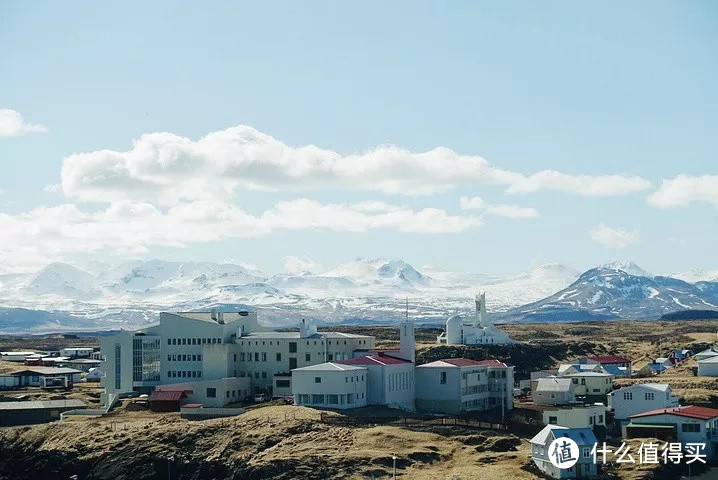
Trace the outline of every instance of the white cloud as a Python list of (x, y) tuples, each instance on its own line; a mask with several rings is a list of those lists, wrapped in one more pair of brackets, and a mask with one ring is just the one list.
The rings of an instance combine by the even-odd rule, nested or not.
[(631, 230), (627, 230), (619, 228), (613, 228), (602, 224), (590, 230), (590, 235), (591, 239), (608, 248), (621, 249), (640, 243), (640, 233), (638, 229)]
[(387, 194), (426, 195), (447, 191), (460, 186), (495, 185), (506, 187), (506, 193), (515, 194), (551, 190), (586, 196), (608, 196), (629, 194), (649, 188), (650, 182), (642, 178), (617, 175), (602, 176), (572, 175), (551, 171), (543, 171), (529, 175), (494, 167), (480, 156), (462, 155), (442, 146), (419, 154), (397, 146), (380, 146), (365, 152), (344, 155), (312, 145), (290, 146), (249, 126), (241, 125), (212, 133), (196, 141), (169, 133), (155, 133), (144, 135), (135, 141), (131, 150), (123, 152), (107, 150), (73, 154), (64, 160), (62, 170), (62, 190), (71, 198), (87, 201), (150, 201), (168, 205), (180, 200), (196, 200), (210, 197), (225, 198), (238, 190), (293, 191), (319, 189), (343, 189), (379, 191)]
[(620, 175), (601, 175), (597, 176), (585, 175), (571, 175), (551, 170), (544, 170), (530, 175), (516, 175), (510, 184), (506, 192), (510, 194), (519, 194), (532, 193), (544, 190), (551, 190), (574, 194), (587, 197), (603, 197), (618, 196), (643, 191), (651, 187), (651, 182), (641, 177)]
[(482, 211), (487, 214), (492, 215), (516, 219), (536, 218), (540, 215), (534, 207), (524, 207), (516, 205), (500, 204), (488, 204), (480, 197), (475, 196), (473, 197), (461, 197), (460, 202), (460, 206), (463, 210)]
[(284, 259), (284, 271), (288, 274), (298, 274), (304, 272), (319, 272), (323, 270), (323, 267), (318, 263), (306, 256), (301, 257), (293, 256), (286, 256)]
[(660, 208), (682, 207), (687, 206), (692, 203), (707, 203), (712, 205), (718, 207), (718, 175), (705, 175), (699, 176), (679, 175), (674, 178), (664, 180), (658, 190), (652, 194), (648, 196), (647, 201), (650, 205)]
[(32, 124), (25, 122), (21, 114), (15, 110), (0, 108), (0, 137), (12, 137), (21, 136), (28, 133), (39, 132), (37, 133), (47, 132), (47, 129), (44, 125)]
[(115, 203), (102, 210), (89, 213), (81, 211), (75, 204), (64, 204), (52, 207), (40, 207), (14, 216), (0, 212), (0, 263), (11, 269), (44, 265), (49, 261), (66, 258), (70, 255), (100, 252), (106, 255), (124, 256), (145, 254), (153, 247), (181, 247), (220, 240), (263, 236), (278, 230), (309, 229), (360, 232), (376, 229), (388, 229), (397, 231), (430, 234), (458, 233), (482, 224), (477, 217), (451, 215), (442, 210), (431, 208), (412, 210), (402, 206), (373, 202), (372, 211), (367, 212), (367, 203), (347, 204), (324, 204), (306, 199), (299, 199), (288, 202), (282, 202), (256, 216), (226, 202), (207, 201), (183, 202), (163, 210), (149, 203)]

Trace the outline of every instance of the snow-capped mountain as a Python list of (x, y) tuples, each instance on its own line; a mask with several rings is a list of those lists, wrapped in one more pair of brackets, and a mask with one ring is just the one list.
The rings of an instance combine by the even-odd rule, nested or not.
[[(93, 272), (62, 264), (53, 264), (33, 274), (0, 275), (0, 306), (57, 312), (58, 318), (81, 318), (100, 328), (124, 328), (153, 321), (160, 310), (207, 308), (216, 305), (248, 305), (260, 310), (265, 322), (272, 325), (292, 324), (302, 317), (314, 317), (325, 322), (339, 322), (347, 320), (391, 321), (403, 315), (405, 296), (411, 299), (411, 313), (414, 317), (439, 321), (449, 313), (473, 310), (473, 296), (480, 290), (487, 291), (491, 311), (501, 311), (542, 298), (568, 285), (579, 275), (577, 271), (559, 264), (551, 264), (538, 267), (529, 272), (501, 277), (484, 274), (453, 272), (435, 268), (417, 268), (400, 259), (370, 259), (358, 258), (320, 273), (305, 272), (267, 276), (261, 272), (235, 264), (202, 262), (135, 261), (110, 267), (96, 262), (88, 266)], [(57, 328), (70, 328), (81, 323), (62, 321)], [(28, 318), (23, 310), (22, 319)]]
[(22, 288), (24, 293), (28, 295), (49, 295), (80, 300), (87, 300), (98, 297), (101, 293), (96, 287), (94, 282), (95, 278), (92, 274), (81, 270), (71, 265), (63, 263), (53, 263), (48, 265), (35, 274)]
[(633, 263), (615, 263), (592, 269), (580, 275), (576, 269), (555, 263), (538, 266), (527, 272), (505, 276), (458, 272), (427, 266), (418, 269), (400, 259), (368, 259), (358, 258), (323, 272), (315, 273), (306, 272), (268, 276), (261, 272), (237, 264), (202, 262), (135, 261), (112, 267), (97, 263), (91, 265), (92, 272), (66, 264), (51, 264), (35, 273), (0, 275), (0, 305), (5, 307), (5, 323), (0, 323), (0, 333), (6, 332), (39, 331), (44, 328), (62, 330), (132, 328), (156, 321), (158, 311), (201, 309), (217, 306), (225, 308), (256, 308), (267, 326), (290, 326), (301, 318), (312, 317), (326, 323), (353, 322), (392, 322), (404, 315), (405, 297), (410, 297), (410, 316), (424, 322), (439, 323), (452, 313), (468, 314), (474, 310), (473, 296), (479, 291), (487, 292), (488, 310), (499, 320), (579, 320), (585, 318), (656, 318), (664, 313), (690, 308), (703, 309), (718, 308), (718, 282), (688, 283), (679, 279), (651, 275)]
[[(572, 284), (542, 300), (512, 310), (506, 313), (505, 318), (542, 321), (601, 319), (639, 319), (656, 318), (665, 313), (689, 309), (718, 309), (718, 285), (707, 282), (703, 284), (692, 284), (675, 278), (662, 276), (632, 275), (622, 268), (612, 267), (598, 267), (585, 272)], [(636, 265), (626, 269), (637, 272), (645, 271)]]
[(706, 270), (697, 268), (688, 271), (674, 274), (670, 275), (671, 276), (690, 283), (694, 283), (703, 281), (710, 282), (718, 282), (718, 270)]
[(631, 261), (615, 261), (600, 266), (603, 268), (614, 270), (620, 270), (631, 275), (638, 276), (642, 276), (649, 277), (653, 276), (649, 272), (640, 267), (635, 263)]

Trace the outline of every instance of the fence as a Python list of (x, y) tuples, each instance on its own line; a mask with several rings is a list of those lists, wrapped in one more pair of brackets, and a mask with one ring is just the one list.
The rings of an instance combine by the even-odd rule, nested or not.
[(348, 426), (363, 426), (384, 425), (408, 427), (421, 428), (430, 428), (438, 426), (455, 426), (465, 428), (489, 430), (507, 430), (509, 425), (501, 423), (489, 422), (477, 419), (465, 417), (449, 417), (405, 416), (400, 417), (382, 416), (349, 416), (326, 413), (321, 411), (320, 418), (322, 422), (329, 424)]

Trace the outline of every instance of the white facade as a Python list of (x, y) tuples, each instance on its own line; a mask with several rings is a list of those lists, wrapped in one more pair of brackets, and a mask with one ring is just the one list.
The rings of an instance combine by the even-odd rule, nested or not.
[(90, 347), (67, 347), (60, 350), (60, 355), (67, 357), (90, 357), (94, 350), (94, 348)]
[(388, 354), (377, 354), (364, 356), (341, 362), (342, 364), (365, 367), (368, 375), (367, 392), (367, 405), (383, 405), (409, 411), (415, 410), (414, 400), (415, 396), (415, 371), (414, 363)]
[(613, 411), (615, 420), (626, 420), (630, 416), (658, 409), (667, 408), (678, 406), (678, 398), (673, 396), (671, 387), (667, 384), (647, 383), (642, 384), (636, 384), (620, 388), (611, 392), (607, 396), (607, 405), (608, 409)]
[[(160, 313), (160, 324), (135, 332), (124, 332), (101, 339), (101, 353), (105, 362), (103, 366), (107, 376), (101, 380), (105, 389), (104, 402), (107, 393), (139, 392), (148, 393), (158, 385), (236, 377), (249, 379), (253, 391), (273, 391), (275, 376), (284, 375), (288, 378), (292, 369), (326, 362), (351, 359), (355, 350), (374, 348), (374, 338), (369, 336), (330, 332), (317, 333), (315, 322), (303, 321), (298, 332), (280, 332), (268, 331), (257, 323), (257, 313), (249, 312), (224, 313), (213, 311), (201, 312)], [(288, 387), (283, 387), (286, 393), (292, 390)]]
[(496, 328), (486, 311), (485, 294), (481, 293), (476, 296), (476, 313), (474, 319), (463, 319), (457, 315), (450, 317), (446, 322), (446, 331), (437, 337), (437, 344), (458, 345), (462, 344), (467, 345), (507, 344), (516, 343), (516, 341), (509, 338), (508, 334)]
[(613, 376), (608, 374), (590, 371), (592, 372), (585, 372), (563, 375), (564, 378), (570, 378), (574, 386), (574, 394), (577, 396), (598, 396), (607, 394), (612, 390)]
[(472, 411), (482, 411), (497, 408), (507, 410), (513, 409), (513, 368), (495, 361), (482, 362), (465, 359), (444, 359), (416, 367), (416, 405), (419, 410), (430, 412), (439, 412), (455, 414)]
[[(548, 425), (531, 439), (531, 454), (534, 464), (545, 474), (552, 478), (560, 479), (581, 478), (591, 478), (597, 476), (597, 466), (593, 461), (591, 450), (597, 442), (597, 440), (591, 428), (566, 428), (555, 425)], [(560, 469), (552, 464), (549, 457), (554, 453), (548, 450), (555, 438), (566, 437), (575, 441), (579, 448), (579, 457), (577, 462), (573, 467), (566, 469)]]
[(570, 377), (544, 377), (537, 379), (535, 387), (532, 392), (532, 398), (534, 403), (540, 405), (562, 405), (575, 402), (575, 386)]
[(0, 360), (4, 361), (19, 362), (23, 362), (29, 357), (37, 355), (34, 351), (8, 351), (6, 352), (0, 352)]
[(650, 431), (651, 425), (669, 425), (674, 426), (675, 439), (682, 444), (691, 443), (703, 443), (707, 446), (703, 452), (709, 460), (717, 457), (718, 433), (718, 409), (690, 406), (684, 406), (653, 411), (629, 417), (630, 423), (622, 426), (622, 432), (624, 439), (633, 436), (643, 436), (641, 424), (648, 424), (646, 428)]
[(582, 405), (546, 410), (542, 413), (542, 420), (545, 425), (556, 425), (568, 428), (593, 428), (596, 426), (606, 426), (606, 406), (600, 403), (592, 405)]
[(698, 376), (718, 377), (718, 356), (709, 356), (711, 357), (704, 358), (697, 361), (698, 366), (697, 371)]
[(251, 394), (251, 390), (250, 383), (248, 378), (233, 378), (195, 381), (188, 383), (161, 385), (156, 388), (157, 391), (182, 391), (188, 394), (182, 404), (201, 404), (206, 407), (222, 407), (234, 403), (242, 402), (245, 398)]
[(323, 407), (337, 409), (348, 409), (362, 407), (367, 405), (367, 391), (368, 371), (366, 367), (329, 362), (300, 368), (292, 369), (292, 389), (295, 405), (315, 407)]

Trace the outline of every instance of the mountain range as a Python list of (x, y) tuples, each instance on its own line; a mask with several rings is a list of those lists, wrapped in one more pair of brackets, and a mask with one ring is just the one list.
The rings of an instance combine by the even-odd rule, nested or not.
[(631, 262), (612, 263), (591, 269), (583, 273), (559, 263), (544, 264), (524, 273), (504, 276), (449, 271), (429, 266), (416, 268), (402, 260), (357, 258), (326, 271), (271, 275), (236, 264), (203, 262), (136, 261), (114, 266), (96, 262), (81, 269), (65, 263), (53, 263), (33, 273), (0, 275), (0, 333), (36, 332), (70, 330), (133, 328), (156, 321), (158, 311), (201, 309), (217, 306), (226, 309), (257, 308), (264, 324), (277, 327), (295, 324), (300, 318), (313, 317), (324, 323), (388, 323), (404, 315), (406, 296), (410, 299), (410, 315), (422, 323), (439, 324), (448, 315), (456, 313), (470, 314), (474, 309), (473, 298), (477, 291), (486, 291), (489, 311), (500, 321), (541, 321), (630, 318), (635, 319), (658, 318), (663, 314), (682, 309), (718, 309), (718, 284), (712, 276), (714, 272), (691, 272), (669, 276), (655, 276)]

